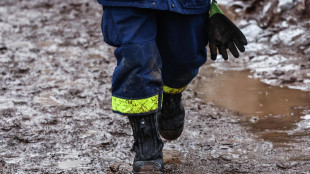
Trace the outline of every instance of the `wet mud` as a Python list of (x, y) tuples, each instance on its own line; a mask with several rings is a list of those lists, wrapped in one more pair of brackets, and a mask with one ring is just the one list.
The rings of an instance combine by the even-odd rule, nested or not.
[[(124, 117), (111, 112), (111, 76), (116, 63), (112, 53), (114, 49), (103, 43), (100, 28), (102, 8), (94, 1), (79, 0), (65, 2), (57, 0), (52, 2), (47, 0), (35, 1), (22, 0), (17, 3), (12, 1), (2, 0), (0, 4), (0, 173), (131, 173), (131, 165), (134, 155), (132, 148), (133, 138), (128, 120)], [(308, 173), (310, 168), (309, 143), (306, 136), (301, 136), (298, 143), (294, 142), (285, 144), (281, 148), (275, 146), (274, 142), (266, 140), (252, 131), (250, 126), (245, 126), (240, 113), (208, 101), (204, 101), (201, 94), (195, 90), (195, 86), (202, 85), (205, 76), (201, 73), (183, 94), (183, 98), (186, 109), (186, 116), (185, 129), (182, 135), (178, 140), (169, 142), (165, 141), (164, 151), (165, 173)], [(220, 68), (216, 61), (212, 67)], [(237, 67), (232, 62), (228, 67)]]
[(310, 124), (309, 118), (310, 108), (310, 92), (287, 88), (287, 87), (282, 88), (265, 84), (258, 79), (254, 79), (251, 75), (249, 71), (225, 71), (216, 69), (210, 66), (205, 66), (202, 76), (207, 78), (200, 80), (201, 85), (196, 86), (195, 90), (199, 93), (203, 101), (207, 102), (211, 102), (235, 112), (240, 113), (240, 124), (251, 127), (251, 131), (267, 141), (273, 142), (277, 146), (281, 146), (288, 145), (288, 143), (293, 142), (298, 146), (298, 142), (309, 139), (306, 143), (310, 143)]

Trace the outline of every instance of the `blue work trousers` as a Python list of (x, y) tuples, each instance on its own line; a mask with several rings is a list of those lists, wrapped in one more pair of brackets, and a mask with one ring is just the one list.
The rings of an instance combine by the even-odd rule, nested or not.
[(200, 66), (206, 62), (206, 56), (207, 34), (206, 35), (208, 14), (187, 15), (166, 11), (126, 7), (104, 7), (102, 23), (102, 30), (105, 42), (112, 46), (116, 47), (115, 54), (117, 61), (117, 66), (113, 74), (112, 87), (112, 110), (123, 115), (134, 115), (147, 114), (161, 110), (162, 92), (171, 93), (181, 93), (197, 74)]

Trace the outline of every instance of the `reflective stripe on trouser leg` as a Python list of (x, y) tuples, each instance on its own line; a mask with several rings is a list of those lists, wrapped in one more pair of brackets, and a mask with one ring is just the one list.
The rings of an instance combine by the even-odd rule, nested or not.
[(187, 86), (180, 88), (172, 88), (165, 85), (164, 84), (163, 91), (164, 92), (170, 94), (178, 94), (184, 91), (187, 87)]
[(112, 96), (112, 108), (113, 112), (119, 113), (125, 115), (135, 115), (151, 113), (161, 109), (162, 105), (162, 94), (158, 94), (151, 97), (146, 98), (142, 99), (125, 99)]

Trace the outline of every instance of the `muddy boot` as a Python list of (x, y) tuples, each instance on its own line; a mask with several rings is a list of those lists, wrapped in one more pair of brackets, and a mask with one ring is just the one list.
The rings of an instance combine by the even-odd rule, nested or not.
[(185, 112), (183, 104), (181, 98), (181, 93), (179, 94), (169, 94), (165, 93), (164, 92), (163, 97), (162, 111), (158, 118), (159, 131), (161, 136), (167, 140), (174, 140), (178, 138), (181, 134), (183, 130), (184, 124)]
[(136, 153), (135, 158), (133, 164), (133, 171), (136, 173), (162, 173), (163, 169), (163, 156), (162, 151), (163, 147), (163, 143), (159, 135), (158, 131), (157, 118), (156, 114), (149, 114), (151, 115), (139, 116), (128, 116), (130, 123), (132, 127), (134, 138), (134, 143), (133, 148)]

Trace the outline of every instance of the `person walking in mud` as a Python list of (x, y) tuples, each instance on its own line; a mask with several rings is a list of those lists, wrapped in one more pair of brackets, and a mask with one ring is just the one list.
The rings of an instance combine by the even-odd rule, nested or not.
[(206, 46), (209, 41), (212, 61), (217, 58), (217, 49), (224, 59), (228, 59), (226, 48), (236, 57), (240, 56), (238, 50), (243, 52), (247, 43), (246, 39), (242, 33), (222, 12), (218, 7), (216, 1), (204, 0), (173, 0), (169, 1), (163, 0), (97, 0), (103, 6), (102, 29), (105, 42), (110, 45), (116, 47), (115, 54), (117, 61), (117, 66), (114, 70), (112, 84), (112, 108), (113, 112), (127, 116), (132, 127), (134, 139), (133, 147), (136, 154), (133, 163), (133, 172), (163, 171), (163, 142), (160, 135), (167, 140), (175, 140), (181, 135), (184, 125), (185, 111), (181, 100), (182, 93), (197, 74), (200, 66), (206, 62)]

